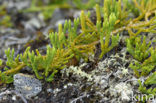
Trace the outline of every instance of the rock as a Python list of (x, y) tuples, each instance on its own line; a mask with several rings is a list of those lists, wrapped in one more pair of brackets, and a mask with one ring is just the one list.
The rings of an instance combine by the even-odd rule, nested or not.
[(40, 92), (41, 92), (42, 88), (41, 82), (38, 80), (34, 78), (30, 75), (26, 75), (21, 73), (17, 73), (19, 74), (14, 75), (14, 82), (15, 90), (20, 93), (27, 98), (29, 98), (35, 96)]
[(29, 34), (28, 35), (32, 34), (32, 36), (35, 32), (36, 34), (37, 29), (39, 29), (43, 27), (45, 27), (44, 17), (43, 19), (42, 15), (38, 14), (40, 15), (38, 15), (35, 17), (30, 17), (32, 18), (27, 21), (23, 21), (22, 24), (24, 27), (25, 34)]
[(50, 23), (52, 24), (56, 24), (56, 22), (58, 22), (60, 20), (65, 19), (64, 16), (63, 11), (62, 13), (60, 9), (55, 9), (53, 13), (52, 19), (51, 19)]
[(26, 29), (33, 28), (37, 28), (38, 29), (44, 26), (44, 22), (40, 19), (34, 17), (34, 18), (31, 19), (24, 24)]

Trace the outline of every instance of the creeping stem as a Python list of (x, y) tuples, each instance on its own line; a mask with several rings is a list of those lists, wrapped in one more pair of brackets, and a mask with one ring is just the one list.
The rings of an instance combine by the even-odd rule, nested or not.
[[(144, 21), (145, 22), (137, 22), (143, 18), (148, 19), (149, 15), (151, 15), (153, 12), (150, 11), (149, 14), (147, 11), (146, 15), (143, 11), (142, 15), (141, 15), (137, 18), (134, 19), (125, 26), (118, 28), (111, 32), (111, 34), (116, 34), (124, 30), (128, 30), (130, 32), (132, 31), (129, 29), (137, 29), (139, 30), (138, 31), (138, 33), (140, 32), (144, 32), (148, 31), (147, 32), (152, 29), (155, 28), (155, 24), (154, 26), (152, 25), (152, 26), (150, 25), (154, 23), (156, 22), (156, 17), (153, 17), (152, 19)], [(97, 31), (96, 26), (85, 16), (84, 15), (84, 11), (82, 11), (81, 20), (81, 24), (83, 32), (85, 31), (86, 33), (86, 26), (88, 23), (89, 27), (94, 28), (95, 28), (94, 31), (95, 29), (97, 33)], [(22, 69), (22, 68), (26, 66), (27, 65), (23, 62), (20, 62), (18, 66), (15, 68), (11, 68), (11, 69), (4, 72), (7, 75), (11, 74), (16, 73)], [(96, 40), (98, 41), (95, 41), (89, 44), (81, 45), (76, 45), (74, 44), (74, 46), (71, 46), (78, 49), (88, 48), (86, 47), (94, 46), (99, 43), (100, 43), (100, 40)], [(84, 33), (81, 33), (81, 34), (76, 37), (78, 38), (75, 38), (74, 42), (77, 40), (79, 40), (79, 38), (83, 37)], [(150, 29), (143, 30), (145, 29), (140, 29), (137, 28), (142, 27), (146, 27), (151, 26), (151, 27), (148, 28)], [(136, 5), (139, 5), (136, 2), (136, 0), (134, 0)], [(44, 58), (45, 56), (46, 55), (41, 56)], [(101, 19), (99, 18), (98, 18), (99, 20)], [(88, 22), (87, 23), (87, 24), (84, 23)], [(155, 32), (156, 32), (156, 31), (152, 31)], [(70, 52), (72, 51), (67, 51)], [(132, 32), (131, 34), (133, 34)], [(68, 49), (70, 49), (69, 47)], [(67, 54), (69, 54), (68, 52)]]
[(8, 75), (11, 74), (16, 73), (22, 69), (22, 68), (26, 66), (26, 64), (24, 64), (23, 62), (15, 68), (13, 68), (4, 72), (4, 74)]

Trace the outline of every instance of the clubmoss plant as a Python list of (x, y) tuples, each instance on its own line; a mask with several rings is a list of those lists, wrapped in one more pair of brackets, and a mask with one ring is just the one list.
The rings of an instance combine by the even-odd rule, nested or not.
[(128, 38), (127, 41), (127, 51), (137, 60), (141, 62), (142, 62), (149, 57), (150, 53), (152, 49), (151, 47), (150, 49), (151, 43), (152, 42), (146, 43), (146, 36), (143, 37), (143, 40), (140, 39), (142, 39), (140, 35), (138, 38), (138, 36), (134, 38)]
[(137, 61), (136, 60), (134, 64), (132, 63), (130, 64), (130, 68), (134, 70), (135, 75), (138, 77), (145, 76), (149, 75), (149, 74), (153, 69), (154, 71), (155, 66), (150, 64), (146, 65), (144, 65), (141, 63)]
[(138, 77), (150, 75), (149, 74), (153, 69), (154, 71), (154, 69), (156, 65), (155, 59), (156, 57), (156, 50), (152, 47), (151, 46), (151, 42), (147, 43), (146, 40), (146, 39), (145, 35), (141, 41), (141, 36), (133, 38), (131, 38), (127, 39), (127, 50), (136, 60), (134, 64), (132, 63), (131, 62), (130, 66), (134, 71), (135, 73)]
[[(143, 98), (143, 101), (140, 102), (144, 102), (142, 103), (147, 102), (147, 99), (152, 98), (153, 98), (154, 95), (155, 97), (156, 92), (156, 88), (148, 88), (147, 90), (147, 86), (151, 85), (146, 82), (145, 82), (143, 85), (139, 79), (139, 91), (141, 91), (141, 93), (148, 95)], [(140, 99), (139, 97), (138, 99)]]
[[(64, 25), (59, 24), (58, 32), (53, 32), (49, 34), (50, 43), (47, 47), (47, 51), (45, 55), (43, 55), (37, 50), (31, 50), (30, 51), (31, 47), (29, 47), (22, 53), (15, 56), (14, 53), (14, 49), (11, 50), (9, 49), (5, 51), (6, 56), (8, 60), (4, 63), (7, 67), (1, 68), (0, 77), (0, 83), (11, 83), (13, 80), (12, 76), (16, 73), (20, 72), (20, 70), (27, 66), (27, 67), (32, 68), (32, 70), (38, 79), (44, 79), (49, 82), (53, 80), (56, 73), (60, 70), (65, 68), (70, 60), (75, 57), (78, 62), (82, 58), (87, 61), (90, 55), (94, 55), (97, 43), (101, 45), (101, 50), (100, 59), (102, 57), (116, 46), (118, 45), (119, 39), (119, 33), (125, 30), (129, 32), (129, 37), (127, 40), (127, 51), (136, 59), (136, 63), (129, 65), (134, 71), (138, 78), (142, 76), (148, 77), (142, 87), (140, 84), (139, 91), (147, 93), (152, 90), (152, 93), (155, 93), (155, 89), (151, 89), (147, 89), (147, 86), (151, 85), (156, 83), (155, 77), (155, 73), (154, 69), (156, 65), (156, 51), (155, 47), (151, 47), (151, 42), (147, 43), (146, 41), (146, 37), (141, 38), (139, 35), (143, 32), (152, 33), (156, 33), (156, 14), (155, 16), (156, 8), (156, 0), (131, 0), (133, 1), (125, 0), (105, 0), (103, 8), (96, 4), (96, 24), (93, 23), (89, 17), (90, 13), (86, 14), (84, 10), (83, 12), (82, 10), (80, 18), (75, 18), (73, 22), (67, 19)], [(130, 13), (134, 14), (135, 18), (128, 18)], [(79, 31), (78, 27), (81, 27), (81, 30)], [(135, 14), (139, 13), (139, 15)]]
[[(156, 49), (155, 49), (151, 46), (152, 42), (151, 44), (152, 41), (148, 43), (147, 42), (146, 37), (141, 38), (141, 36), (138, 36), (134, 38), (128, 38), (127, 41), (127, 51), (136, 59), (135, 63), (131, 63), (130, 66), (134, 71), (135, 75), (138, 77), (144, 77), (148, 78), (144, 81), (146, 82), (141, 83), (140, 79), (139, 82), (139, 91), (144, 94), (147, 94), (148, 96), (148, 98), (152, 98), (151, 95), (155, 95), (156, 93), (156, 88), (150, 87), (151, 85), (155, 85), (156, 83), (156, 72), (154, 70), (155, 70), (156, 64)], [(147, 99), (144, 99), (144, 103), (146, 100)], [(154, 71), (153, 74), (152, 71)]]
[(152, 94), (155, 95), (156, 93), (156, 88), (149, 87), (152, 85), (156, 84), (156, 74), (155, 70), (152, 74), (152, 71), (155, 69), (156, 65), (155, 59), (156, 55), (156, 49), (155, 49), (151, 46), (151, 42), (147, 43), (146, 37), (141, 38), (141, 36), (138, 36), (134, 38), (128, 38), (127, 41), (127, 51), (136, 59), (135, 63), (131, 63), (130, 66), (134, 71), (135, 75), (138, 77), (144, 77), (148, 78), (144, 81), (146, 82), (141, 83), (140, 79), (139, 82), (139, 91), (144, 94), (147, 94), (149, 99)]

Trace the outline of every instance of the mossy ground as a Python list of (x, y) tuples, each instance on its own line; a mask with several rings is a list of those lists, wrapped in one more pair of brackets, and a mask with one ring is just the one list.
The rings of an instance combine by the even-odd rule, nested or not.
[[(122, 31), (124, 32), (120, 32), (120, 39), (119, 44), (110, 51), (104, 55), (103, 55), (102, 59), (98, 59), (101, 52), (100, 47), (100, 43), (96, 45), (95, 54), (94, 58), (90, 56), (88, 63), (81, 59), (79, 63), (73, 59), (71, 59), (70, 64), (74, 64), (76, 67), (68, 67), (56, 74), (53, 81), (49, 83), (41, 79), (42, 85), (42, 91), (36, 96), (28, 100), (27, 99), (28, 103), (68, 103), (70, 102), (75, 103), (79, 103), (83, 102), (88, 103), (106, 103), (118, 101), (121, 102), (133, 102), (127, 99), (121, 101), (121, 92), (117, 91), (113, 92), (113, 88), (115, 88), (117, 84), (121, 84), (124, 83), (125, 87), (125, 91), (131, 90), (133, 92), (137, 94), (139, 92), (138, 87), (139, 85), (137, 81), (137, 77), (129, 66), (132, 61), (136, 61), (133, 56), (127, 52), (125, 39), (130, 35), (127, 31)], [(8, 47), (15, 48), (15, 56), (19, 53), (23, 53), (27, 46), (31, 46), (32, 50), (38, 49), (41, 54), (46, 54), (46, 45), (50, 43), (49, 39), (47, 39), (47, 34), (53, 31), (57, 31), (58, 27), (58, 23), (64, 23), (65, 19), (69, 19), (73, 20), (76, 15), (80, 16), (80, 10), (72, 8), (68, 9), (56, 9), (50, 19), (44, 20), (40, 12), (18, 12), (19, 8), (17, 6), (20, 1), (15, 1), (17, 2), (12, 2), (14, 7), (10, 6), (6, 7), (7, 13), (11, 18), (10, 22), (14, 25), (11, 27), (4, 25), (0, 25), (0, 58), (5, 61), (6, 59), (4, 52)], [(16, 100), (13, 98), (16, 94), (13, 93), (9, 95), (6, 94), (1, 102), (6, 103), (20, 103), (24, 101), (17, 95)], [(156, 41), (155, 33), (140, 33), (141, 36), (146, 35), (147, 41)], [(14, 90), (14, 84), (4, 84), (6, 85), (1, 85), (0, 90), (1, 93), (7, 90)], [(26, 74), (34, 75), (33, 71), (30, 68), (26, 67), (19, 72)], [(96, 24), (96, 14), (94, 9), (91, 9), (91, 19), (94, 24)], [(77, 73), (73, 72), (76, 68), (76, 70), (82, 70)], [(155, 47), (156, 46), (155, 42), (153, 42), (151, 46)], [(25, 4), (21, 9), (21, 10), (25, 8), (24, 6), (29, 6)], [(149, 87), (155, 88), (155, 84)], [(130, 95), (127, 91), (125, 95)], [(80, 26), (77, 31), (80, 32)], [(152, 70), (155, 71), (156, 67)], [(24, 0), (20, 2), (25, 2)], [(68, 36), (68, 34), (65, 35)], [(145, 80), (145, 78), (142, 79)]]

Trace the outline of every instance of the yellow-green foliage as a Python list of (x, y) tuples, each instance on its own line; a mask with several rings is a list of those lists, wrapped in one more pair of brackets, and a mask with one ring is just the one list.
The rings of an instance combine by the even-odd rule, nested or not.
[(127, 50), (137, 61), (136, 60), (134, 64), (132, 63), (131, 62), (130, 66), (134, 71), (135, 73), (138, 77), (150, 75), (148, 74), (155, 68), (156, 64), (156, 48), (155, 50), (152, 46), (151, 48), (151, 42), (147, 43), (145, 35), (142, 39), (141, 36), (133, 38), (131, 38), (127, 39)]
[(127, 41), (127, 51), (137, 60), (141, 62), (143, 62), (146, 58), (147, 60), (147, 58), (150, 54), (150, 53), (153, 48), (150, 48), (151, 44), (151, 42), (147, 43), (146, 38), (146, 37), (145, 35), (142, 39), (140, 35), (138, 38), (138, 36), (134, 38), (128, 38)]
[(6, 6), (5, 5), (1, 5), (0, 8), (0, 26), (5, 27), (11, 27), (12, 25), (11, 21), (11, 17), (8, 15), (6, 10), (5, 9)]
[[(152, 74), (152, 70), (154, 70), (156, 66), (156, 48), (151, 47), (151, 42), (147, 43), (146, 38), (145, 36), (144, 36), (141, 41), (141, 36), (133, 38), (131, 38), (127, 39), (127, 50), (137, 61), (136, 60), (134, 64), (132, 62), (129, 67), (133, 69), (136, 76), (139, 77), (148, 76), (148, 77), (145, 82), (141, 83), (140, 79), (139, 82), (139, 89), (142, 93), (147, 94), (148, 94), (148, 98), (150, 98), (151, 94), (155, 95), (156, 93), (156, 88), (151, 88), (147, 89), (147, 87), (151, 85), (155, 85), (156, 83), (156, 72), (155, 70)], [(151, 72), (151, 76), (150, 74)]]
[(82, 9), (89, 9), (95, 6), (95, 4), (99, 2), (101, 0), (88, 0), (88, 2), (86, 3), (84, 3), (80, 0), (73, 0), (73, 2), (77, 8)]
[(1, 66), (3, 62), (2, 61), (0, 58), (0, 66)]
[(21, 11), (24, 12), (39, 12), (43, 15), (45, 20), (51, 18), (52, 15), (54, 10), (57, 8), (70, 8), (71, 7), (68, 3), (67, 5), (67, 0), (49, 0), (48, 3), (46, 3), (41, 0), (32, 0), (31, 3), (30, 7), (24, 10)]
[[(32, 0), (31, 5), (30, 7), (25, 10), (22, 10), (22, 12), (39, 12), (43, 15), (45, 20), (51, 18), (53, 13), (56, 8), (67, 8), (65, 9), (70, 8), (74, 7), (73, 6), (80, 9), (87, 9), (92, 8), (96, 5), (95, 4), (99, 2), (101, 0), (96, 1), (98, 0), (88, 0), (88, 2), (87, 3), (83, 3), (81, 0), (54, 0), (50, 0), (46, 3), (41, 0)], [(72, 3), (73, 5), (69, 4), (69, 2), (70, 2), (72, 1)]]
[[(146, 86), (151, 85), (146, 83), (148, 82), (146, 80), (145, 84), (142, 84), (140, 80), (139, 81), (139, 86), (140, 84), (139, 89), (143, 94), (145, 94), (149, 95), (145, 98), (147, 99), (141, 102), (147, 102), (145, 101), (149, 98), (153, 98), (151, 96), (156, 94), (156, 88), (151, 88), (147, 89)], [(156, 82), (154, 83), (155, 85), (156, 83)], [(153, 74), (152, 76), (154, 76)], [(151, 79), (150, 77), (149, 79)], [(156, 74), (155, 73), (155, 75), (156, 75)]]
[[(156, 49), (152, 48), (150, 41), (148, 44), (146, 41), (146, 37), (143, 37), (143, 41), (138, 35), (142, 32), (147, 32), (156, 33), (155, 26), (156, 28), (156, 18), (155, 14), (156, 10), (156, 0), (131, 0), (133, 1), (127, 0), (104, 0), (104, 6), (102, 7), (96, 4), (96, 15), (97, 19), (95, 25), (90, 19), (90, 13), (87, 14), (82, 10), (80, 18), (75, 18), (72, 27), (72, 22), (69, 20), (65, 22), (64, 26), (60, 25), (59, 26), (58, 32), (54, 32), (49, 34), (50, 43), (47, 47), (47, 51), (45, 55), (40, 54), (38, 50), (34, 51), (34, 50), (30, 51), (30, 46), (25, 50), (23, 54), (19, 54), (14, 58), (14, 49), (12, 50), (9, 49), (5, 51), (7, 58), (6, 67), (1, 69), (0, 75), (0, 79), (2, 83), (9, 83), (13, 81), (12, 76), (26, 66), (30, 67), (33, 71), (38, 79), (44, 79), (48, 81), (52, 81), (55, 74), (60, 70), (66, 67), (68, 62), (73, 58), (75, 58), (79, 61), (81, 57), (87, 60), (90, 55), (94, 54), (95, 49), (97, 44), (101, 44), (101, 50), (100, 59), (102, 57), (116, 46), (118, 45), (119, 39), (119, 33), (124, 30), (128, 31), (129, 35), (129, 39), (127, 39), (127, 49), (130, 54), (137, 60), (135, 63), (130, 65), (130, 66), (138, 77), (152, 75), (147, 78), (143, 86), (147, 86), (156, 83), (155, 76), (155, 71), (153, 74), (152, 71), (156, 65)], [(140, 85), (140, 90), (145, 92), (152, 91), (147, 89)], [(128, 18), (129, 13), (134, 14), (135, 18)], [(78, 34), (77, 30), (80, 25), (81, 27), (81, 32)], [(140, 15), (136, 15), (137, 12)], [(123, 4), (123, 6), (120, 5)]]

